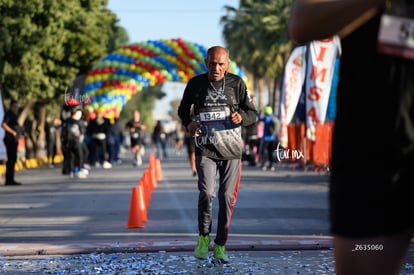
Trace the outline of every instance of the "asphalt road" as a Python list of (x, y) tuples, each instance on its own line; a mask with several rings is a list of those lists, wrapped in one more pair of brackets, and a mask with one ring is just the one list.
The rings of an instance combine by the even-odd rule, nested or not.
[[(157, 183), (157, 188), (153, 190), (147, 210), (148, 221), (142, 229), (126, 229), (131, 199), (132, 190), (144, 176), (145, 170), (149, 169), (147, 160), (142, 167), (133, 167), (127, 153), (122, 164), (116, 165), (111, 169), (92, 168), (89, 177), (85, 179), (70, 179), (67, 175), (62, 175), (59, 167), (55, 168), (44, 167), (17, 172), (16, 179), (24, 184), (20, 186), (0, 186), (0, 206), (1, 210), (0, 223), (1, 228), (0, 237), (4, 242), (39, 242), (75, 240), (106, 240), (115, 238), (120, 241), (136, 236), (156, 237), (193, 235), (197, 233), (197, 200), (196, 177), (192, 176), (186, 156), (182, 155), (177, 156), (170, 150), (170, 159), (161, 161), (163, 180)], [(281, 166), (275, 172), (261, 171), (255, 167), (244, 166), (238, 198), (233, 216), (230, 235), (236, 236), (285, 235), (328, 236), (329, 230), (327, 203), (327, 175), (303, 171)], [(146, 157), (151, 153), (148, 149)]]
[[(307, 172), (286, 164), (277, 166), (276, 171), (262, 171), (255, 167), (243, 166), (239, 195), (233, 215), (227, 247), (231, 261), (231, 265), (216, 265), (211, 259), (199, 262), (192, 257), (197, 235), (197, 197), (196, 178), (192, 174), (185, 154), (176, 155), (171, 147), (168, 160), (161, 160), (162, 179), (152, 191), (146, 211), (148, 219), (142, 228), (127, 228), (133, 190), (144, 176), (144, 172), (149, 169), (148, 158), (152, 150), (148, 147), (142, 167), (133, 167), (129, 152), (122, 155), (123, 162), (110, 169), (93, 168), (86, 179), (73, 179), (61, 174), (61, 167), (44, 167), (19, 171), (16, 176), (17, 181), (22, 182), (23, 186), (0, 186), (0, 272), (7, 274), (97, 274), (268, 274), (334, 274), (334, 263), (331, 238), (329, 234), (328, 206), (327, 202), (328, 178), (325, 173)], [(400, 274), (413, 274), (414, 250), (411, 249), (405, 265), (406, 272)], [(215, 213), (213, 225), (213, 233), (216, 225), (217, 199), (214, 205)]]

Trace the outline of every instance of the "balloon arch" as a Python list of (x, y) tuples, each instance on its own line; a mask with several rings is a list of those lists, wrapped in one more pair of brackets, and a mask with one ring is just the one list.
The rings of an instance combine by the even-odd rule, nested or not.
[[(169, 81), (186, 83), (192, 77), (207, 71), (204, 61), (207, 50), (204, 46), (178, 38), (172, 39), (151, 40), (127, 45), (103, 58), (95, 64), (85, 77), (85, 84), (83, 97), (87, 103), (84, 108), (92, 114), (101, 113), (108, 118), (117, 118), (125, 104), (138, 92), (147, 87), (156, 85)], [(230, 61), (229, 71), (247, 80), (242, 70), (237, 66), (235, 62)]]

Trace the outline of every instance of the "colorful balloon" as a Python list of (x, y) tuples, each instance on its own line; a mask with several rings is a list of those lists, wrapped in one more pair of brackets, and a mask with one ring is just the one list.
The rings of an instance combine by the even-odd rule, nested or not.
[[(207, 71), (204, 61), (207, 51), (204, 46), (184, 40), (180, 38), (170, 39), (151, 40), (127, 45), (116, 51), (109, 54), (96, 63), (88, 73), (85, 79), (84, 97), (88, 98), (89, 104), (84, 107), (93, 115), (101, 113), (108, 118), (118, 118), (123, 107), (136, 93), (149, 86), (153, 86), (164, 83), (166, 81), (172, 81), (186, 83), (192, 77)], [(242, 70), (232, 60), (229, 67), (230, 72), (240, 76), (246, 81), (248, 80)]]

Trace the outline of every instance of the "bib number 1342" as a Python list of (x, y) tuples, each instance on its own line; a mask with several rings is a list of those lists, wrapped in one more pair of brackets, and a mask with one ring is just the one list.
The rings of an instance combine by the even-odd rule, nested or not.
[(201, 112), (200, 115), (200, 120), (203, 121), (212, 121), (225, 120), (225, 112), (223, 111), (214, 111), (212, 112)]

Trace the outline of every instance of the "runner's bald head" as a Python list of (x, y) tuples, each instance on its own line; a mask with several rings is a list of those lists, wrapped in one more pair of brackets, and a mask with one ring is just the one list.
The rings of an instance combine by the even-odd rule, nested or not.
[(228, 50), (225, 48), (221, 46), (215, 46), (208, 49), (207, 54), (205, 61), (205, 63), (208, 69), (208, 76), (210, 80), (214, 81), (218, 81), (224, 78), (225, 74), (227, 71), (229, 67), (229, 57)]

